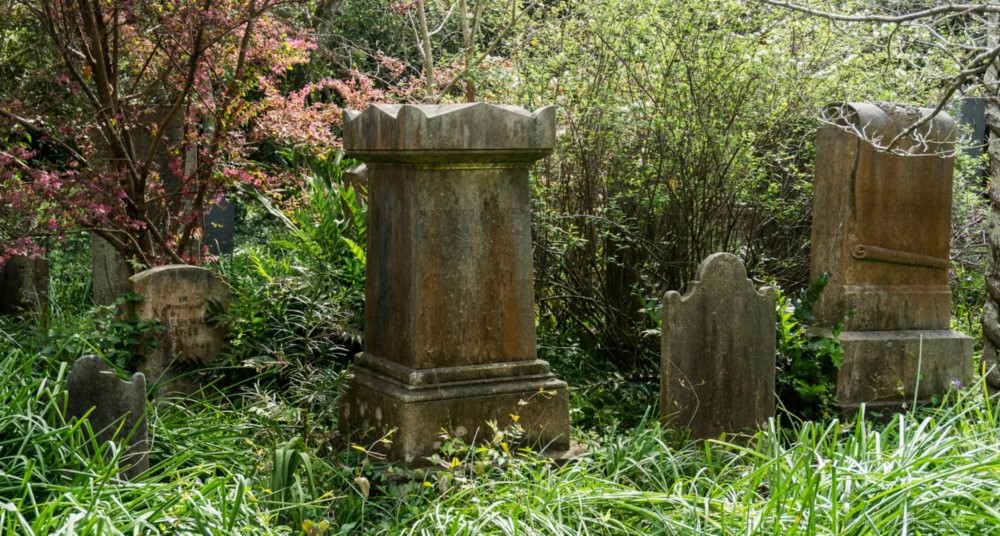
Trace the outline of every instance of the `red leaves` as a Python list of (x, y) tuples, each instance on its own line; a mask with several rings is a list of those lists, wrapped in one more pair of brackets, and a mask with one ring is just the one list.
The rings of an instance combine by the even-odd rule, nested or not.
[[(0, 143), (0, 245), (0, 256), (27, 251), (33, 237), (61, 232), (66, 226), (102, 229), (122, 236), (121, 247), (128, 258), (147, 265), (191, 259), (192, 241), (198, 239), (201, 215), (218, 199), (221, 191), (236, 181), (271, 187), (277, 178), (253, 170), (246, 132), (266, 132), (283, 141), (302, 142), (325, 150), (338, 144), (339, 102), (360, 103), (379, 95), (361, 80), (338, 84), (327, 80), (285, 96), (278, 89), (281, 78), (294, 66), (308, 62), (315, 45), (309, 34), (292, 30), (269, 13), (278, 0), (115, 0), (81, 3), (66, 1), (24, 0), (33, 4), (39, 30), (45, 33), (65, 69), (52, 73), (52, 100), (27, 104), (17, 113), (32, 118), (29, 125), (9, 111), (13, 98), (0, 108), (12, 122), (0, 131)], [(46, 154), (30, 153), (46, 137)], [(336, 103), (320, 95), (339, 92)]]
[(392, 4), (392, 9), (399, 15), (404, 15), (420, 7), (420, 0), (402, 0)]

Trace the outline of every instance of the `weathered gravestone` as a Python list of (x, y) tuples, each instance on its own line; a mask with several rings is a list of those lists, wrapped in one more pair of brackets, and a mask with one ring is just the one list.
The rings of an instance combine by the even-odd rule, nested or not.
[(165, 326), (156, 336), (156, 347), (147, 350), (144, 364), (141, 369), (153, 385), (161, 385), (159, 393), (171, 391), (189, 393), (197, 389), (196, 383), (187, 378), (180, 378), (180, 368), (207, 364), (216, 358), (224, 345), (224, 334), (220, 328), (207, 321), (213, 304), (223, 307), (228, 304), (229, 287), (221, 278), (205, 268), (186, 265), (167, 265), (143, 271), (131, 277), (132, 291), (143, 299), (134, 305), (134, 312), (139, 320), (157, 320)]
[(832, 104), (824, 113), (828, 121), (817, 133), (811, 270), (814, 278), (825, 272), (831, 276), (813, 311), (822, 325), (833, 326), (852, 313), (840, 338), (845, 357), (836, 382), (839, 405), (849, 413), (864, 403), (871, 408), (898, 408), (913, 400), (926, 401), (947, 391), (955, 380), (967, 384), (972, 372), (972, 338), (950, 330), (951, 297), (948, 282), (954, 141), (956, 129), (953, 120), (943, 112), (918, 132), (920, 142), (907, 141), (894, 147), (895, 153), (878, 150), (869, 140), (885, 145), (929, 110), (902, 105), (879, 103)]
[(668, 426), (690, 429), (692, 439), (716, 439), (723, 433), (735, 433), (755, 428), (775, 414), (775, 354), (776, 350), (775, 293), (769, 286), (756, 291), (740, 260), (730, 253), (716, 253), (703, 260), (684, 297), (674, 291), (667, 292), (663, 302), (660, 415)]
[(363, 163), (348, 170), (343, 173), (343, 180), (344, 184), (353, 187), (357, 195), (362, 199), (366, 199), (368, 184), (368, 167)]
[[(345, 114), (345, 150), (367, 164), (369, 207), (364, 353), (359, 354), (340, 400), (340, 431), (352, 442), (384, 449), (390, 460), (410, 465), (422, 464), (440, 445), (442, 428), (468, 441), (489, 439), (489, 421), (503, 429), (519, 417), (529, 443), (560, 451), (569, 448), (568, 395), (566, 384), (554, 377), (545, 361), (536, 359), (528, 167), (553, 150), (555, 143), (555, 110), (551, 106), (532, 113), (520, 108), (479, 104), (453, 105), (381, 105)], [(377, 442), (393, 430), (390, 446)]]
[(131, 480), (149, 468), (147, 441), (146, 404), (146, 383), (142, 373), (133, 374), (131, 382), (119, 378), (112, 367), (98, 356), (84, 356), (76, 361), (66, 380), (67, 400), (67, 415), (81, 419), (86, 415), (98, 443), (116, 442), (122, 450), (119, 462), (124, 477)]
[(43, 315), (47, 313), (49, 300), (47, 295), (48, 291), (49, 263), (47, 259), (40, 257), (14, 256), (7, 260), (0, 268), (0, 315), (12, 314), (20, 310), (27, 310)]
[(125, 292), (129, 290), (129, 268), (122, 256), (111, 243), (92, 232), (90, 236), (92, 275), (92, 295), (95, 305), (112, 305)]
[(981, 185), (985, 183), (985, 169), (982, 158), (985, 149), (989, 143), (989, 135), (986, 123), (986, 106), (987, 98), (967, 96), (960, 99), (960, 122), (968, 136), (963, 151), (977, 163), (974, 174), (968, 178), (971, 185)]

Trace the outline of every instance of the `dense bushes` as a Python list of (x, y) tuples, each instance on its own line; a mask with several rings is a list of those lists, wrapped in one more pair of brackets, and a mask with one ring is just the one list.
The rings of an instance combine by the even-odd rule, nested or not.
[(341, 375), (353, 354), (361, 349), (365, 274), (366, 206), (364, 191), (344, 180), (344, 173), (354, 162), (343, 160), (340, 152), (320, 157), (287, 152), (288, 164), (302, 174), (300, 190), (264, 193), (247, 191), (260, 210), (247, 216), (255, 230), (230, 258), (222, 259), (215, 266), (231, 283), (234, 299), (227, 311), (219, 311), (216, 319), (228, 330), (230, 339), (215, 369), (236, 382), (252, 376), (260, 386), (257, 391), (261, 397), (282, 396), (299, 408), (292, 420), (304, 436), (334, 427), (335, 400)]
[(522, 37), (525, 49), (514, 56), (516, 80), (506, 98), (533, 107), (555, 103), (561, 112), (560, 149), (536, 174), (535, 247), (536, 282), (541, 328), (576, 333), (585, 349), (593, 349), (623, 369), (645, 366), (654, 353), (655, 339), (639, 335), (656, 326), (656, 303), (667, 289), (680, 289), (704, 258), (717, 251), (738, 252), (754, 274), (770, 276), (792, 291), (807, 283), (809, 225), (811, 214), (811, 146), (817, 109), (831, 99), (888, 97), (872, 80), (860, 91), (853, 84), (863, 78), (860, 69), (872, 57), (848, 56), (849, 45), (825, 25), (786, 20), (787, 13), (753, 8), (738, 2), (652, 2), (628, 0), (617, 2), (558, 2), (538, 16)]

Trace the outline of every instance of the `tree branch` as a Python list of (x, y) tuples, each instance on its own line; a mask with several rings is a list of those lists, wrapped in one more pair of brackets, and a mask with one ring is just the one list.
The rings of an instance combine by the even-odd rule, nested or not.
[(54, 144), (83, 167), (89, 167), (88, 161), (73, 148), (64, 141), (53, 136), (46, 130), (36, 125), (31, 121), (25, 118), (18, 116), (0, 106), (0, 114), (28, 129), (37, 134), (45, 136), (49, 142)]
[(418, 0), (417, 4), (420, 47), (423, 54), (425, 91), (427, 98), (434, 99), (435, 94), (434, 87), (434, 63), (431, 45), (430, 36), (428, 30), (424, 4), (424, 0)]
[(838, 13), (825, 11), (787, 1), (773, 0), (756, 0), (759, 2), (831, 20), (847, 22), (875, 22), (900, 24), (943, 15), (949, 16), (975, 13), (979, 14), (992, 13), (1000, 13), (1000, 4), (961, 4), (949, 3), (922, 10), (900, 15), (846, 15)]
[[(184, 86), (178, 93), (170, 109), (163, 119), (154, 135), (141, 169), (141, 177), (146, 177), (155, 158), (156, 152), (170, 124), (179, 111), (190, 92), (196, 77), (198, 65), (204, 51), (201, 47), (204, 33), (204, 25), (199, 25), (196, 31), (186, 73)], [(211, 6), (211, 0), (206, 0), (204, 10), (208, 11)]]
[[(434, 95), (432, 102), (439, 103), (451, 88), (469, 72), (485, 60), (502, 42), (505, 37), (510, 33), (517, 22), (527, 10), (523, 8), (520, 12), (516, 12), (512, 17), (510, 23), (499, 31), (494, 39), (487, 47), (483, 53), (470, 62), (467, 58), (463, 69), (456, 73), (442, 89)], [(538, 3), (534, 0), (527, 8), (533, 7)], [(474, 35), (470, 34), (470, 42)]]

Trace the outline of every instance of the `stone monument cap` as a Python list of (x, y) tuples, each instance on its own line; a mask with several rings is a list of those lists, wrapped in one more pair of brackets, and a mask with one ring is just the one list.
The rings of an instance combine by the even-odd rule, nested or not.
[[(922, 118), (934, 113), (932, 109), (906, 104), (883, 102), (840, 102), (827, 105), (820, 115), (824, 121), (853, 133), (875, 145), (878, 149), (883, 150), (897, 136)], [(891, 148), (893, 152), (915, 155), (930, 155), (951, 156), (957, 133), (957, 123), (946, 113), (940, 110), (932, 119), (922, 126), (910, 137), (900, 139), (895, 146)]]
[(516, 106), (469, 103), (440, 105), (374, 105), (361, 112), (348, 110), (344, 112), (344, 147), (348, 155), (362, 159), (369, 164), (383, 162), (460, 162), (464, 161), (517, 162), (532, 162), (552, 152), (555, 147), (555, 106), (547, 106), (532, 112)]

